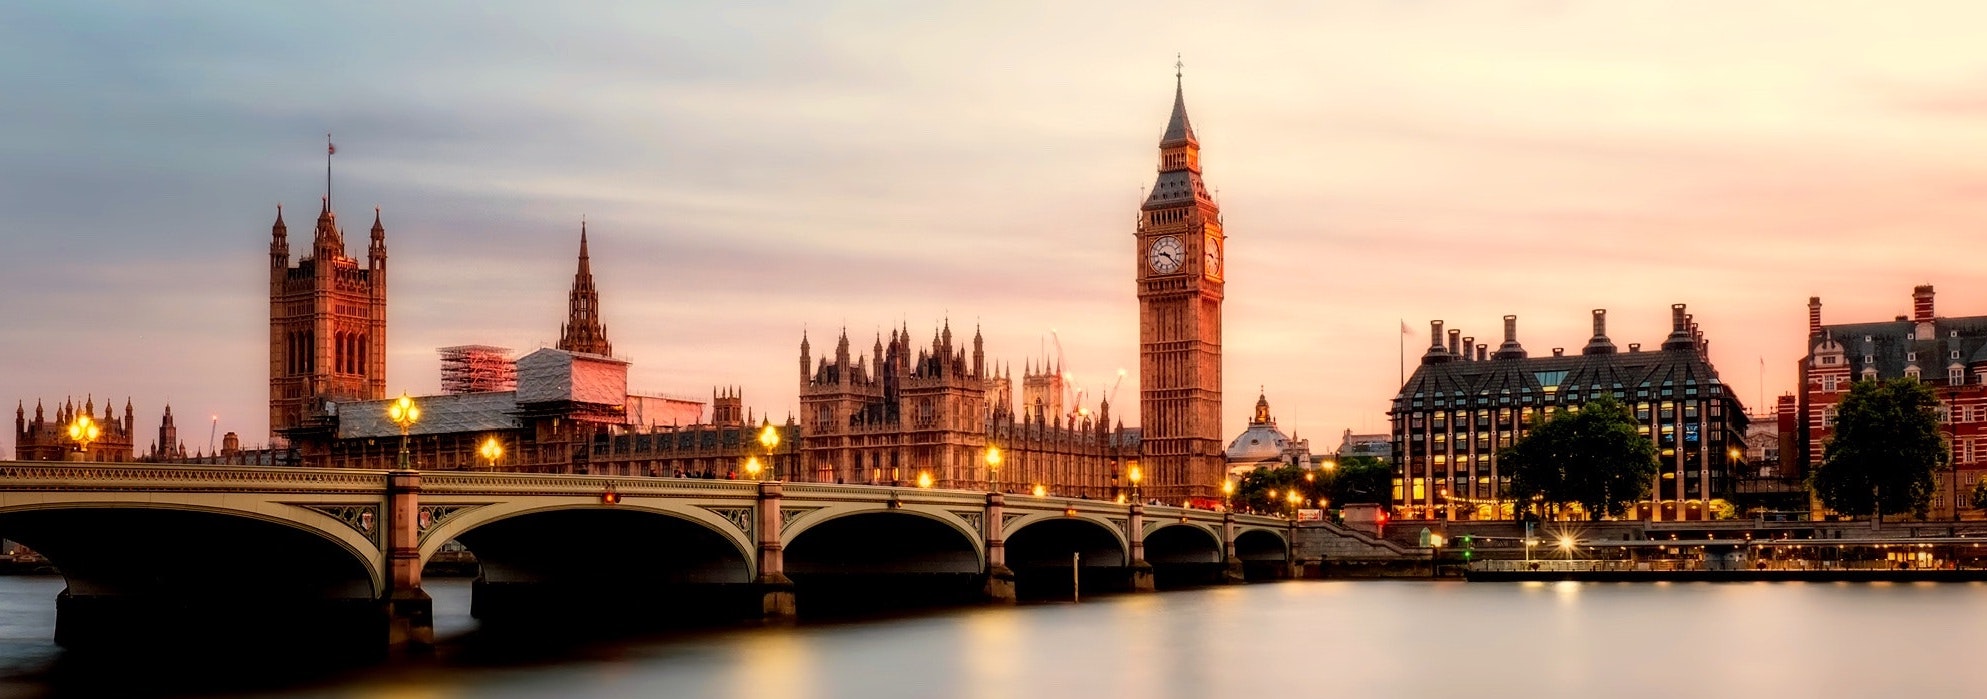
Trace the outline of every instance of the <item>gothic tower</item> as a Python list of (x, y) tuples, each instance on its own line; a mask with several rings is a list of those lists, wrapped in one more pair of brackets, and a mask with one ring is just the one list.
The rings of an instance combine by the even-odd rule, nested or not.
[(385, 391), (386, 257), (384, 230), (376, 208), (366, 266), (347, 256), (343, 238), (327, 196), (316, 225), (310, 253), (292, 267), (286, 229), (280, 206), (272, 231), (270, 254), (270, 423), (272, 445), (283, 441), (285, 432), (309, 425), (313, 417), (324, 416), (327, 403), (384, 398)]
[(577, 271), (569, 297), (569, 319), (562, 328), (562, 335), (556, 347), (561, 350), (611, 356), (611, 347), (604, 326), (600, 321), (598, 295), (591, 275), (585, 222), (582, 227)]
[(1185, 108), (1180, 76), (1176, 71), (1176, 93), (1171, 115), (1159, 146), (1158, 178), (1142, 206), (1135, 233), (1136, 277), (1140, 310), (1141, 454), (1148, 492), (1160, 497), (1213, 496), (1225, 474), (1221, 438), (1223, 253), (1225, 240), (1219, 209), (1202, 180), (1198, 143)]

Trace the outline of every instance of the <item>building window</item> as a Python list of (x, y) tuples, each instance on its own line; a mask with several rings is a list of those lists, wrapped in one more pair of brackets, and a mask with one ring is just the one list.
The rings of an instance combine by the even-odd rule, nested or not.
[(1832, 375), (1823, 377), (1822, 381), (1824, 392), (1836, 392), (1838, 389), (1838, 377)]
[(1904, 373), (1906, 378), (1916, 381), (1920, 379), (1921, 375), (1919, 368), (1914, 366), (1912, 367), (1907, 367)]
[(1877, 371), (1873, 368), (1865, 368), (1862, 373), (1862, 380), (1873, 381), (1877, 379)]
[(1914, 362), (1917, 360), (1917, 356), (1916, 352), (1907, 352), (1907, 362)]
[(1949, 369), (1949, 385), (1956, 386), (1964, 385), (1964, 368), (1953, 367)]

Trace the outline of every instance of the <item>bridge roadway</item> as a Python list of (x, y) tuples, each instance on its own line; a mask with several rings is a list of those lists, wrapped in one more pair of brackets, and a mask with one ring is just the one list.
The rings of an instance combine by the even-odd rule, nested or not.
[(452, 539), (467, 547), (482, 565), (472, 593), (472, 614), (487, 624), (573, 620), (792, 619), (801, 607), (831, 609), (854, 603), (1012, 603), (1019, 595), (1066, 594), (1076, 576), (1086, 590), (1136, 591), (1281, 574), (1290, 562), (1292, 530), (1284, 519), (1168, 507), (969, 491), (854, 485), (451, 471), (399, 471), (0, 461), (0, 534), (45, 555), (67, 580), (57, 600), (56, 641), (68, 647), (172, 641), (193, 636), (248, 646), (299, 628), (318, 646), (372, 650), (432, 644), (432, 610), (422, 586), (422, 566)]

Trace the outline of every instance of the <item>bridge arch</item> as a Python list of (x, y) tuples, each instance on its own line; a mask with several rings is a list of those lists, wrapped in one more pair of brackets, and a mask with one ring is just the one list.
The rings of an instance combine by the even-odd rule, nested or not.
[(941, 507), (909, 505), (894, 508), (846, 503), (798, 514), (782, 532), (785, 569), (791, 574), (854, 572), (878, 574), (913, 573), (979, 573), (985, 570), (984, 547), (979, 532), (972, 530), (958, 515)]
[[(385, 521), (374, 515), (371, 535), (333, 516), (302, 506), (258, 501), (247, 507), (225, 505), (223, 497), (174, 499), (147, 494), (143, 500), (122, 498), (115, 494), (77, 500), (23, 499), (20, 493), (0, 493), (0, 537), (18, 541), (51, 560), (77, 594), (129, 593), (136, 586), (150, 588), (207, 583), (249, 594), (305, 593), (352, 598), (378, 598), (387, 586), (380, 547), (370, 536), (384, 536)], [(258, 589), (258, 585), (276, 585), (279, 589)]]
[(1265, 528), (1247, 528), (1237, 533), (1234, 545), (1234, 556), (1245, 562), (1273, 561), (1281, 563), (1288, 558), (1289, 544), (1283, 532), (1277, 529)]
[(1144, 542), (1145, 556), (1147, 561), (1156, 566), (1183, 564), (1212, 564), (1222, 562), (1223, 556), (1220, 534), (1209, 526), (1193, 523), (1163, 523), (1148, 530)]
[(1071, 516), (1061, 513), (1038, 513), (1023, 517), (1009, 524), (1005, 536), (1006, 557), (1009, 567), (1019, 569), (1033, 567), (1068, 567), (1072, 553), (1082, 553), (1082, 567), (1123, 567), (1129, 564), (1129, 544), (1120, 525), (1105, 518), (1083, 514)]
[[(595, 577), (611, 572), (629, 576), (624, 582), (673, 583), (747, 583), (756, 575), (755, 546), (733, 523), (711, 509), (675, 503), (627, 501), (608, 506), (592, 496), (563, 502), (534, 499), (465, 507), (440, 519), (421, 535), (420, 560), (424, 565), (448, 540), (458, 541), (478, 557), (486, 581), (540, 580), (549, 577), (573, 579)], [(437, 505), (445, 513), (449, 505)]]

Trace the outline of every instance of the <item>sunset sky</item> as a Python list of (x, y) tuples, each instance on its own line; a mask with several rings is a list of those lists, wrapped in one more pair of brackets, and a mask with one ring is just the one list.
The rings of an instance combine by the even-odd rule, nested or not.
[(324, 133), (336, 134), (334, 203), (357, 257), (375, 205), (382, 209), (390, 253), (389, 393), (437, 391), (437, 346), (484, 342), (527, 351), (556, 341), (585, 215), (609, 334), (637, 390), (708, 397), (713, 384), (740, 384), (752, 409), (782, 417), (796, 408), (797, 346), (805, 329), (819, 355), (845, 326), (858, 349), (900, 324), (924, 341), (946, 317), (957, 335), (984, 329), (990, 355), (1019, 367), (1060, 343), (1065, 366), (1094, 398), (1126, 367), (1114, 415), (1137, 415), (1133, 218), (1171, 102), (1177, 52), (1209, 184), (1219, 188), (1228, 240), (1225, 435), (1239, 432), (1262, 385), (1282, 424), (1328, 452), (1343, 430), (1383, 431), (1404, 320), (1411, 363), (1435, 318), (1495, 346), (1503, 313), (1519, 315), (1519, 338), (1534, 355), (1585, 344), (1590, 308), (1608, 308), (1615, 342), (1660, 343), (1670, 303), (1687, 303), (1709, 337), (1713, 361), (1747, 406), (1793, 388), (1809, 295), (1822, 296), (1828, 322), (1884, 319), (1908, 311), (1913, 284), (1937, 284), (1940, 315), (1987, 315), (1987, 63), (1987, 4), (1942, 3), (1432, 1), (1039, 3), (627, 3), (561, 11), (543, 3), (0, 3), (0, 396), (32, 405), (70, 395), (135, 401), (143, 450), (168, 399), (190, 448), (206, 450), (209, 417), (255, 446), (267, 440), (267, 245), (276, 205), (286, 204), (293, 249), (304, 249), (323, 190)]

